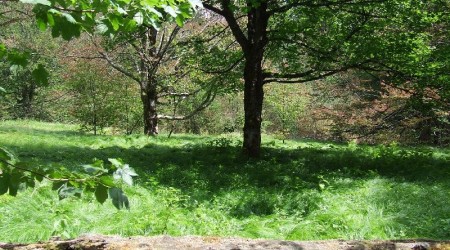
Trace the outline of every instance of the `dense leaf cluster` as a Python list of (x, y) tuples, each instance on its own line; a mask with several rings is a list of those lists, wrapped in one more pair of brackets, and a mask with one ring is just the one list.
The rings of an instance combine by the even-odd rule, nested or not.
[(45, 180), (52, 182), (52, 189), (58, 192), (59, 198), (63, 199), (71, 197), (79, 197), (85, 192), (93, 192), (97, 201), (103, 204), (110, 197), (113, 204), (117, 209), (130, 208), (128, 197), (123, 192), (122, 187), (124, 184), (132, 186), (133, 182), (132, 177), (137, 176), (136, 172), (127, 164), (122, 163), (120, 159), (107, 159), (111, 164), (106, 164), (101, 160), (95, 159), (92, 164), (82, 165), (84, 172), (72, 172), (62, 166), (57, 167), (53, 166), (52, 167), (40, 165), (36, 166), (30, 163), (20, 161), (11, 152), (4, 148), (0, 148), (0, 195), (7, 193), (12, 196), (16, 196), (19, 190), (29, 187), (33, 188), (37, 182), (41, 182)]

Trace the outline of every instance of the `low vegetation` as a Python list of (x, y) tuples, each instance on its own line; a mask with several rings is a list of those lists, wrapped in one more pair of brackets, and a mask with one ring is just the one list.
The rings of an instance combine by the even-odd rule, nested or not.
[(351, 144), (322, 143), (311, 141), (284, 141), (263, 136), (262, 156), (259, 160), (249, 159), (242, 154), (240, 136), (232, 134), (211, 137), (175, 134), (169, 138), (163, 134), (155, 138), (138, 135), (118, 136), (108, 135), (96, 136), (79, 132), (78, 126), (26, 121), (5, 121), (0, 123), (0, 146), (8, 148), (22, 161), (55, 167), (64, 166), (74, 171), (82, 171), (81, 165), (96, 159), (120, 158), (138, 172), (134, 187), (124, 188), (132, 207), (128, 210), (118, 210), (110, 203), (99, 204), (91, 194), (60, 200), (49, 182), (38, 183), (35, 188), (23, 190), (15, 197), (4, 195), (0, 197), (0, 242), (31, 242), (48, 239), (56, 235), (67, 239), (87, 233), (130, 235), (204, 235), (297, 240), (326, 239), (392, 239), (417, 238), (450, 239), (450, 150), (427, 147), (407, 148), (394, 144), (374, 146)]

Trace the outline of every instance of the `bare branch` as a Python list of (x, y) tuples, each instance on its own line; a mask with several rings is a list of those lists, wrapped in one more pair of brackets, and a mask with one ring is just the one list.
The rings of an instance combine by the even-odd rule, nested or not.
[(173, 116), (165, 115), (158, 115), (158, 119), (173, 120), (184, 120), (188, 119), (192, 117), (209, 106), (213, 101), (215, 98), (217, 94), (217, 92), (210, 89), (208, 92), (206, 97), (198, 107), (189, 113), (190, 114), (180, 116), (172, 115)]
[(239, 25), (237, 21), (237, 19), (234, 15), (232, 10), (230, 9), (231, 5), (230, 0), (221, 0), (221, 4), (222, 10), (215, 7), (207, 3), (203, 5), (205, 8), (210, 10), (224, 17), (229, 25), (231, 30), (237, 41), (243, 49), (245, 51), (247, 50), (248, 46), (248, 39)]
[(92, 36), (90, 36), (92, 42), (97, 49), (97, 52), (101, 55), (102, 59), (106, 60), (111, 67), (112, 67), (121, 73), (137, 82), (139, 84), (141, 84), (141, 79), (125, 69), (125, 68), (112, 60), (108, 55), (108, 54), (100, 49), (99, 46), (94, 40)]
[(205, 73), (212, 74), (222, 74), (227, 73), (234, 69), (244, 58), (244, 56), (242, 56), (235, 62), (227, 68), (226, 69), (218, 70), (210, 70), (198, 69)]

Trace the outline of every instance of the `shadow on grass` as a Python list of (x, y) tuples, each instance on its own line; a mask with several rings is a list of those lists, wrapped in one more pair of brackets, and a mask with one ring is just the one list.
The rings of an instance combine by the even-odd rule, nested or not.
[[(109, 158), (120, 158), (138, 171), (140, 176), (137, 182), (150, 188), (156, 181), (158, 186), (174, 187), (190, 198), (183, 206), (190, 207), (189, 202), (211, 202), (222, 199), (225, 213), (238, 218), (273, 215), (279, 208), (287, 215), (306, 217), (317, 209), (322, 199), (320, 193), (325, 186), (332, 185), (336, 191), (356, 189), (361, 184), (357, 181), (371, 180), (375, 176), (390, 179), (399, 184), (410, 183), (421, 185), (427, 188), (417, 190), (411, 194), (411, 188), (396, 188), (395, 196), (388, 189), (374, 193), (373, 198), (381, 204), (387, 202), (398, 203), (398, 210), (390, 211), (397, 216), (393, 219), (423, 237), (437, 238), (450, 237), (450, 226), (445, 227), (446, 223), (450, 223), (449, 218), (440, 218), (447, 210), (432, 212), (433, 204), (426, 206), (424, 204), (448, 198), (449, 182), (449, 163), (447, 159), (434, 158), (428, 151), (407, 151), (392, 147), (367, 147), (363, 148), (337, 147), (309, 147), (293, 149), (271, 148), (267, 147), (263, 149), (262, 157), (257, 160), (248, 159), (241, 154), (241, 148), (237, 146), (218, 147), (204, 142), (189, 143), (190, 136), (183, 138), (175, 136), (175, 140), (187, 140), (183, 145), (162, 145), (151, 142), (141, 148), (132, 147), (108, 146), (98, 149), (71, 146), (63, 147), (45, 146), (41, 145), (28, 148), (19, 148), (14, 145), (3, 145), (12, 148), (22, 157), (43, 163), (54, 162), (71, 165), (75, 169), (77, 165), (90, 162), (94, 157), (105, 161)], [(446, 187), (445, 189), (433, 191), (432, 186)], [(68, 137), (81, 134), (60, 132)], [(34, 131), (41, 133), (54, 133), (47, 131)], [(156, 139), (168, 142), (172, 139)], [(348, 178), (353, 181), (337, 181)]]

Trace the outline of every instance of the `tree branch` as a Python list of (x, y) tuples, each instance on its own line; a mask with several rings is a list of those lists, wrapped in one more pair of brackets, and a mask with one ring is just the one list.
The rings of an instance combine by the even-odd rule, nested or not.
[(241, 56), (238, 60), (228, 67), (228, 68), (220, 70), (210, 70), (198, 69), (201, 71), (205, 73), (212, 74), (222, 74), (227, 73), (234, 69), (244, 58), (244, 56)]
[(229, 25), (232, 32), (237, 41), (240, 45), (244, 51), (246, 51), (248, 47), (248, 40), (243, 31), (239, 25), (236, 16), (235, 18), (233, 12), (230, 8), (230, 4), (231, 6), (230, 0), (221, 0), (221, 4), (222, 10), (215, 7), (207, 3), (203, 5), (205, 8), (210, 10), (224, 17)]
[(192, 117), (209, 106), (213, 101), (215, 98), (217, 94), (217, 92), (210, 89), (208, 92), (206, 97), (199, 106), (188, 114), (186, 115), (181, 116), (171, 115), (173, 116), (165, 115), (158, 115), (158, 119), (173, 120), (184, 120), (188, 119)]
[(273, 9), (268, 12), (269, 16), (271, 16), (277, 13), (282, 13), (290, 9), (297, 7), (309, 7), (314, 8), (323, 7), (327, 7), (347, 5), (362, 5), (372, 3), (382, 3), (387, 1), (385, 0), (365, 0), (357, 1), (353, 0), (349, 0), (329, 1), (331, 0), (319, 1), (312, 0), (304, 1), (298, 0), (296, 1)]
[(85, 179), (55, 179), (51, 178), (44, 174), (28, 169), (20, 167), (16, 165), (10, 163), (2, 159), (0, 159), (0, 163), (1, 162), (11, 167), (19, 170), (24, 172), (28, 172), (35, 175), (46, 179), (50, 181), (56, 182), (57, 181), (68, 181), (83, 182), (87, 180)]

